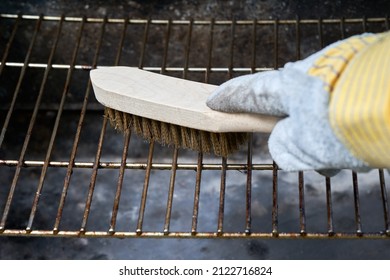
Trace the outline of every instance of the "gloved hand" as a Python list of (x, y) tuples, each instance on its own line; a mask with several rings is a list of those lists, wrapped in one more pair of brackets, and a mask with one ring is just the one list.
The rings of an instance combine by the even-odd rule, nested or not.
[[(207, 105), (212, 109), (227, 112), (245, 112), (263, 114), (284, 117), (275, 126), (270, 136), (268, 145), (272, 157), (281, 169), (289, 171), (316, 170), (322, 174), (329, 176), (336, 175), (339, 169), (349, 168), (358, 171), (368, 171), (372, 166), (362, 159), (357, 157), (334, 130), (330, 122), (329, 111), (330, 98), (335, 83), (349, 61), (352, 57), (343, 58), (338, 61), (345, 60), (343, 66), (330, 67), (326, 70), (322, 69), (329, 62), (320, 59), (329, 58), (329, 54), (347, 44), (351, 50), (349, 39), (335, 43), (301, 61), (286, 64), (282, 69), (241, 76), (228, 81), (217, 88), (207, 101)], [(369, 45), (374, 39), (374, 34), (364, 34), (352, 37), (365, 43), (366, 37)], [(316, 75), (309, 72), (314, 70), (320, 70)], [(329, 75), (333, 75), (330, 80), (334, 83), (329, 85)], [(352, 56), (356, 54), (352, 47)]]

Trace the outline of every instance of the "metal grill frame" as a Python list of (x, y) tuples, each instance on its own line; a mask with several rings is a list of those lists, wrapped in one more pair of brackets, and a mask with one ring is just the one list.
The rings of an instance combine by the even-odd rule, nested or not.
[[(91, 86), (89, 82), (83, 101), (79, 106), (81, 111), (69, 161), (52, 161), (51, 155), (62, 113), (65, 109), (66, 96), (74, 71), (88, 71), (97, 67), (105, 67), (98, 64), (99, 53), (105, 28), (109, 24), (118, 25), (122, 30), (114, 65), (119, 64), (127, 29), (132, 25), (143, 26), (144, 30), (142, 46), (138, 65), (132, 65), (147, 70), (166, 74), (180, 72), (184, 79), (192, 72), (204, 73), (204, 81), (209, 83), (211, 73), (226, 73), (229, 79), (235, 74), (243, 74), (274, 69), (279, 67), (279, 29), (283, 26), (295, 27), (295, 59), (301, 59), (301, 27), (307, 25), (316, 25), (318, 30), (318, 49), (324, 46), (323, 29), (324, 25), (338, 25), (341, 39), (345, 37), (345, 24), (361, 25), (363, 33), (370, 23), (383, 24), (383, 30), (389, 30), (389, 18), (328, 19), (256, 20), (171, 20), (97, 18), (0, 14), (0, 24), (3, 19), (14, 20), (14, 25), (1, 58), (0, 77), (6, 67), (20, 68), (20, 73), (12, 99), (8, 107), (3, 109), (7, 112), (0, 136), (0, 149), (4, 140), (9, 123), (16, 106), (16, 100), (27, 69), (32, 68), (41, 68), (45, 70), (19, 159), (0, 159), (0, 168), (14, 167), (15, 172), (5, 205), (1, 212), (0, 236), (87, 237), (106, 237), (129, 238), (141, 237), (184, 238), (384, 238), (390, 237), (390, 222), (384, 170), (378, 170), (378, 178), (383, 210), (383, 230), (376, 232), (364, 232), (361, 221), (358, 178), (356, 173), (352, 171), (352, 177), (356, 230), (352, 232), (337, 232), (334, 228), (331, 178), (325, 178), (327, 217), (327, 232), (308, 232), (306, 225), (304, 172), (298, 172), (299, 206), (299, 232), (280, 232), (278, 222), (278, 193), (279, 167), (274, 163), (253, 163), (252, 140), (248, 143), (246, 164), (228, 163), (228, 159), (221, 157), (221, 163), (204, 163), (201, 152), (193, 163), (184, 164), (178, 163), (178, 150), (174, 148), (171, 163), (154, 163), (154, 143), (150, 143), (146, 163), (128, 163), (127, 158), (131, 133), (126, 130), (123, 145), (122, 159), (117, 162), (109, 162), (101, 161), (102, 148), (107, 126), (107, 119), (103, 118), (100, 130), (100, 136), (94, 161), (75, 161), (85, 116), (87, 110), (102, 110), (102, 106), (89, 104), (88, 98), (91, 93)], [(50, 69), (67, 69), (65, 84), (60, 104), (56, 107), (57, 115), (46, 155), (45, 160), (25, 160), (25, 156), (40, 107), (41, 100)], [(234, 35), (236, 26), (246, 26), (252, 30), (252, 36), (256, 36), (256, 29), (260, 26), (270, 26), (273, 30), (273, 67), (257, 67), (255, 56), (257, 50), (256, 39), (252, 39), (251, 51), (253, 59), (248, 67), (235, 67), (233, 61)], [(90, 231), (87, 226), (97, 177), (99, 169), (118, 169), (119, 173), (111, 218), (107, 231)], [(135, 231), (116, 231), (116, 224), (124, 176), (127, 169), (136, 169), (145, 170), (145, 177), (139, 210), (137, 225)], [(224, 222), (226, 175), (227, 170), (234, 170), (246, 172), (246, 211), (245, 226), (241, 232), (228, 232), (224, 230)], [(170, 230), (171, 211), (177, 170), (194, 170), (196, 174), (191, 228), (184, 232), (175, 232)], [(161, 231), (143, 231), (143, 224), (151, 170), (171, 170), (164, 226)], [(7, 228), (10, 209), (21, 170), (30, 167), (37, 167), (42, 169), (26, 228), (16, 229)], [(272, 232), (253, 232), (252, 227), (251, 203), (252, 199), (252, 173), (259, 170), (272, 172)], [(34, 229), (33, 224), (44, 184), (46, 173), (49, 167), (66, 169), (61, 198), (59, 202), (57, 215), (52, 229)], [(92, 169), (82, 222), (79, 230), (67, 230), (60, 227), (73, 169)], [(221, 173), (218, 220), (215, 232), (199, 232), (197, 228), (199, 207), (199, 201), (203, 169), (217, 171)], [(48, 61), (40, 63), (30, 63), (30, 57), (42, 21), (50, 21), (58, 23), (56, 33)], [(76, 46), (69, 64), (54, 64), (53, 60), (63, 22), (73, 22), (79, 25)], [(193, 26), (205, 26), (209, 29), (208, 62), (204, 67), (189, 67), (189, 52)], [(156, 25), (166, 26), (162, 66), (149, 66), (144, 63), (149, 27)], [(170, 34), (172, 26), (187, 26), (187, 39), (184, 67), (168, 67), (167, 54), (170, 41)], [(214, 26), (228, 26), (231, 33), (230, 54), (227, 58), (228, 67), (213, 67), (211, 61)], [(8, 61), (8, 55), (21, 21), (30, 21), (35, 25), (31, 42), (23, 62)], [(85, 25), (90, 23), (101, 24), (101, 32), (97, 36), (97, 44), (92, 63), (88, 65), (75, 64)], [(67, 103), (68, 109), (72, 106)]]

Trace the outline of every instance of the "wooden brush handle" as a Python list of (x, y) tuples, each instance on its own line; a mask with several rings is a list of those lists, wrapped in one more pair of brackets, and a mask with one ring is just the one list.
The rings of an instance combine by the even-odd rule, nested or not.
[(274, 117), (256, 114), (238, 113), (225, 113), (212, 110), (206, 105), (206, 101), (209, 96), (218, 86), (176, 78), (154, 73), (136, 68), (119, 66), (121, 67), (105, 67), (92, 70), (90, 74), (92, 83), (97, 100), (106, 107), (147, 118), (191, 128), (213, 132), (270, 132), (279, 119)]

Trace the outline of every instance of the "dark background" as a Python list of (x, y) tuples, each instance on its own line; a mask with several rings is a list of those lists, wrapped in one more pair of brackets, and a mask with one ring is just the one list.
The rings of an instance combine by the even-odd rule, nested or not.
[(2, 12), (9, 13), (23, 13), (59, 15), (61, 14), (78, 16), (82, 15), (93, 16), (97, 16), (122, 17), (127, 16), (144, 18), (148, 16), (165, 19), (169, 18), (178, 19), (190, 19), (188, 18), (200, 19), (209, 18), (224, 19), (233, 17), (247, 19), (257, 18), (261, 19), (276, 18), (294, 18), (298, 16), (302, 18), (315, 18), (319, 17), (328, 18), (353, 17), (382, 17), (387, 15), (390, 10), (390, 2), (383, 0), (376, 0), (368, 1), (358, 0), (334, 1), (292, 0), (288, 1), (264, 0), (256, 1), (252, 0), (242, 1), (195, 0), (173, 1), (166, 0), (162, 1), (152, 0), (154, 1), (107, 1), (101, 0), (93, 1), (57, 0), (45, 1), (41, 0), (27, 1), (12, 1), (2, 0)]

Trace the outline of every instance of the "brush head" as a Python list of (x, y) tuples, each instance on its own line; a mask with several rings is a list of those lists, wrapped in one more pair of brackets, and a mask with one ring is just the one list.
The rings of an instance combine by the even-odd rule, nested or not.
[(206, 103), (207, 99), (215, 90), (218, 86), (191, 81), (154, 73), (130, 67), (121, 67), (107, 67), (95, 69), (90, 72), (91, 80), (97, 100), (105, 106), (119, 111), (142, 117), (189, 128), (217, 133), (236, 132), (271, 132), (271, 131), (278, 119), (274, 117), (265, 115), (244, 113), (229, 113), (216, 111), (209, 108)]
[(92, 70), (90, 75), (95, 95), (98, 101), (107, 108), (105, 113), (113, 127), (120, 131), (131, 129), (137, 134), (150, 141), (157, 141), (164, 145), (172, 145), (178, 148), (188, 148), (206, 153), (213, 153), (219, 156), (225, 156), (239, 149), (240, 145), (246, 142), (249, 132), (270, 132), (278, 119), (274, 117), (256, 114), (240, 113), (228, 113), (211, 110), (206, 103), (207, 99), (218, 86), (176, 78), (150, 72), (130, 67), (105, 67)]
[(215, 133), (207, 131), (194, 129), (154, 120), (134, 115), (105, 107), (105, 117), (107, 117), (112, 127), (121, 132), (129, 129), (138, 135), (149, 141), (155, 141), (163, 145), (173, 146), (177, 148), (184, 148), (193, 150), (208, 154), (213, 152), (215, 155), (225, 157), (239, 149), (241, 145), (247, 142), (249, 133), (241, 132)]

